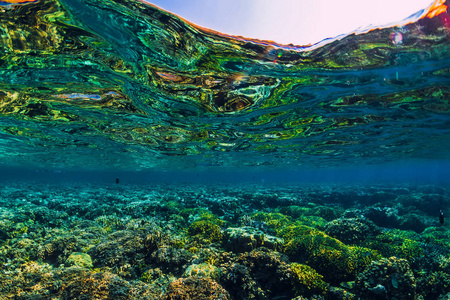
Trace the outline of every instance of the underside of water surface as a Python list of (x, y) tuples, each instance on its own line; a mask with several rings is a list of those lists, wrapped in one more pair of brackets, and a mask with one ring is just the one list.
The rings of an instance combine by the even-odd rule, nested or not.
[(329, 39), (312, 46), (284, 46), (262, 41), (233, 37), (199, 28), (169, 13), (140, 1), (54, 0), (23, 1), (9, 0), (0, 4), (0, 163), (9, 166), (36, 166), (51, 168), (91, 168), (160, 169), (199, 168), (211, 166), (239, 167), (248, 166), (339, 166), (359, 163), (372, 164), (412, 159), (447, 159), (450, 153), (450, 38), (448, 3), (440, 1), (397, 25)]

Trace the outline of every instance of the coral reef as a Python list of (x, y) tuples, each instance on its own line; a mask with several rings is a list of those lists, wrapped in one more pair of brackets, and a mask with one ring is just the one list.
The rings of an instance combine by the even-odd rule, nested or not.
[(227, 228), (224, 233), (224, 245), (225, 249), (230, 251), (237, 252), (248, 252), (257, 248), (263, 246), (267, 248), (276, 250), (280, 250), (283, 244), (283, 240), (274, 236), (268, 235), (261, 231), (261, 230), (250, 227), (241, 227), (237, 228)]
[(389, 230), (391, 231), (386, 231), (374, 237), (367, 239), (363, 244), (368, 247), (372, 249), (376, 250), (385, 257), (389, 257), (394, 256), (412, 261), (412, 260), (420, 257), (423, 255), (423, 251), (421, 243), (410, 236), (406, 233), (401, 231)]
[(67, 259), (65, 263), (66, 265), (71, 266), (77, 266), (83, 268), (92, 268), (93, 266), (92, 260), (90, 256), (85, 253), (73, 252)]
[(371, 237), (375, 235), (379, 230), (375, 224), (369, 220), (361, 218), (341, 218), (330, 221), (325, 227), (325, 233), (347, 244), (359, 244), (366, 239)]
[(13, 297), (16, 299), (45, 299), (50, 297), (54, 298), (71, 299), (117, 299), (121, 300), (130, 299), (135, 299), (156, 300), (162, 291), (157, 285), (148, 285), (138, 282), (131, 284), (123, 279), (119, 276), (109, 272), (96, 272), (90, 271), (84, 268), (77, 267), (53, 268), (47, 264), (40, 264), (36, 262), (30, 262), (17, 266), (14, 270), (10, 271), (6, 274), (2, 274), (0, 284), (1, 297), (5, 299)]
[[(406, 230), (411, 230), (420, 233), (426, 228), (435, 225), (435, 220), (423, 212), (410, 206), (405, 207), (402, 202), (395, 202), (395, 204), (387, 206), (387, 205), (382, 206), (376, 205), (367, 208), (364, 213), (367, 218), (371, 220), (380, 227), (396, 228)], [(405, 198), (398, 196), (402, 199)]]
[(355, 285), (356, 294), (363, 299), (396, 299), (403, 300), (416, 298), (416, 284), (414, 276), (409, 266), (407, 260), (394, 257), (389, 258), (384, 258), (380, 260), (372, 262), (370, 266), (365, 271), (358, 275)]
[(198, 300), (202, 299), (209, 300), (231, 300), (231, 298), (226, 290), (221, 287), (218, 283), (208, 278), (200, 277), (191, 277), (187, 278), (181, 278), (170, 283), (165, 294), (162, 296), (161, 300)]
[(229, 253), (224, 253), (220, 258), (220, 264), (223, 274), (221, 277), (221, 283), (223, 287), (230, 291), (231, 296), (235, 299), (243, 299), (252, 298), (261, 299), (270, 298), (276, 296), (292, 296), (293, 292), (292, 288), (293, 272), (290, 268), (288, 257), (275, 251), (264, 248), (259, 249), (244, 253), (234, 256)]
[(418, 289), (417, 287), (418, 294), (426, 295), (428, 299), (437, 299), (445, 295), (450, 293), (450, 274), (447, 272), (440, 271), (436, 271), (427, 274), (419, 279), (417, 283)]
[(201, 277), (207, 277), (212, 279), (216, 281), (220, 281), (220, 276), (221, 276), (219, 268), (213, 265), (206, 263), (203, 263), (199, 264), (193, 264), (188, 267), (185, 271), (183, 275), (183, 276), (188, 277), (198, 276)]
[[(226, 187), (208, 186), (143, 187), (123, 185), (119, 188), (92, 185), (80, 186), (10, 185), (0, 188), (0, 298), (39, 299), (50, 295), (64, 299), (231, 299), (369, 299), (443, 299), (450, 294), (450, 262), (449, 231), (447, 225), (439, 226), (436, 214), (434, 224), (421, 232), (379, 226), (369, 217), (376, 206), (397, 217), (408, 216), (406, 204), (394, 201), (401, 200), (427, 199), (425, 187), (358, 187), (361, 191), (356, 195), (351, 187), (335, 189), (328, 187), (263, 187), (259, 193), (253, 193), (255, 186)], [(332, 202), (343, 198), (347, 194), (360, 202), (356, 204)], [(447, 192), (442, 189), (442, 203), (450, 204)], [(418, 216), (421, 204), (412, 208)], [(423, 210), (424, 219), (432, 218)]]
[(327, 289), (327, 284), (322, 280), (323, 276), (319, 274), (312, 268), (306, 265), (295, 263), (291, 263), (291, 269), (294, 274), (293, 279), (293, 284), (294, 292), (298, 295), (322, 294), (326, 294), (325, 293)]

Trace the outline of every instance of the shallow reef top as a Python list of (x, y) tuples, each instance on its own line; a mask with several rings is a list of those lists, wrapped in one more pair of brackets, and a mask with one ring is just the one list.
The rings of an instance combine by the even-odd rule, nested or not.
[(177, 17), (141, 1), (103, 0), (1, 0), (0, 8), (0, 163), (8, 165), (36, 165), (61, 168), (77, 166), (120, 167), (135, 169), (164, 167), (185, 168), (208, 166), (258, 166), (339, 165), (360, 162), (376, 163), (408, 158), (441, 159), (449, 156), (450, 40), (448, 1), (438, 1), (409, 21), (386, 28), (378, 28), (329, 40), (308, 47), (283, 46), (261, 41), (232, 37), (199, 28)]
[(450, 235), (448, 219), (441, 223), (438, 217), (439, 207), (447, 213), (450, 203), (449, 188), (433, 185), (251, 185), (226, 187), (222, 185), (88, 185), (0, 184), (0, 299), (43, 299), (49, 296), (62, 299), (116, 299), (121, 300), (188, 299), (288, 299), (303, 300), (410, 299), (441, 300), (450, 298)]

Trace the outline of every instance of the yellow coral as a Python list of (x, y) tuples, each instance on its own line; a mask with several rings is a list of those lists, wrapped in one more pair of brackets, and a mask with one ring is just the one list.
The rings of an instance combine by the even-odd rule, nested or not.
[(189, 227), (188, 231), (191, 236), (199, 236), (203, 237), (206, 241), (211, 242), (221, 242), (223, 237), (223, 234), (219, 225), (215, 224), (212, 222), (208, 220), (197, 220), (199, 221), (194, 221)]
[(297, 263), (291, 263), (291, 269), (294, 274), (293, 279), (293, 288), (296, 295), (317, 294), (324, 294), (327, 290), (327, 284), (323, 280), (323, 276), (318, 273), (312, 268), (306, 265)]

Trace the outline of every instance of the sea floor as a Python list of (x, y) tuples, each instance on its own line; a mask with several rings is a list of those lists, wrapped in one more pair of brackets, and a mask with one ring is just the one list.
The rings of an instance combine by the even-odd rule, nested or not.
[[(0, 299), (400, 299), (450, 299), (450, 230), (445, 215), (450, 206), (449, 187), (427, 185), (275, 185), (121, 185), (98, 185), (82, 184), (56, 185), (16, 183), (0, 186)], [(444, 213), (443, 225), (439, 217), (441, 208)]]

